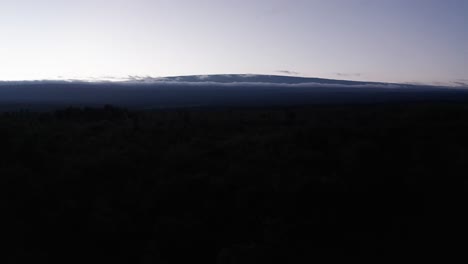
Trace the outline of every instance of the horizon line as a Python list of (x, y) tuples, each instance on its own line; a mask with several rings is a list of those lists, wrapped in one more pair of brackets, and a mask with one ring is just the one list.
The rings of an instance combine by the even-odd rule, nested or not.
[[(151, 81), (164, 81), (164, 79), (191, 77), (199, 77), (200, 82), (203, 82), (203, 78), (208, 78), (214, 76), (235, 76), (252, 77), (256, 76), (271, 77), (285, 77), (295, 79), (308, 79), (325, 80), (349, 82), (375, 84), (402, 85), (429, 86), (468, 88), (468, 82), (461, 82), (460, 80), (456, 80), (448, 82), (417, 82), (419, 81), (406, 82), (371, 81), (334, 78), (316, 77), (297, 75), (265, 74), (243, 73), (234, 73), (224, 74), (214, 73), (212, 74), (194, 74), (172, 75), (162, 76), (140, 75), (128, 75), (124, 77), (112, 76), (93, 77), (75, 78), (62, 78), (62, 76), (58, 76), (57, 78), (31, 79), (20, 79), (0, 80), (0, 83), (25, 83), (48, 82), (57, 83), (55, 82), (74, 83), (97, 83), (95, 84), (104, 83), (125, 83)], [(212, 82), (216, 83), (216, 81), (208, 81)]]

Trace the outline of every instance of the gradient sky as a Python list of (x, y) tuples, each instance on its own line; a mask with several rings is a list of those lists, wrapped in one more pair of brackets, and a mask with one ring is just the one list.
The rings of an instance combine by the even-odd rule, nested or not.
[(129, 75), (148, 76), (167, 76), (197, 74), (243, 73), (264, 74), (282, 74), (283, 70), (303, 76), (359, 80), (401, 82), (468, 82), (468, 0), (78, 0), (0, 0), (0, 80), (15, 80), (125, 77)]

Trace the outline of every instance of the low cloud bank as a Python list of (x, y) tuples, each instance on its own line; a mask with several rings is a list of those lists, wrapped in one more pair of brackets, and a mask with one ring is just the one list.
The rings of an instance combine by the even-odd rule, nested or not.
[(10, 104), (89, 105), (98, 105), (109, 104), (126, 107), (151, 108), (199, 106), (284, 105), (326, 103), (370, 103), (394, 101), (434, 100), (468, 98), (468, 89), (404, 84), (370, 83), (308, 78), (244, 75), (231, 75), (229, 76), (194, 76), (159, 78), (131, 78), (124, 81), (115, 82), (109, 81), (85, 81), (79, 80), (0, 82), (0, 105)]
[(409, 85), (375, 83), (340, 84), (320, 83), (315, 82), (293, 83), (280, 83), (258, 82), (239, 82), (241, 81), (227, 82), (201, 81), (193, 82), (174, 79), (173, 80), (157, 79), (152, 79), (145, 80), (130, 80), (118, 82), (104, 81), (90, 81), (74, 80), (52, 81), (45, 80), (41, 81), (22, 81), (0, 82), (0, 86), (15, 86), (19, 87), (23, 86), (48, 85), (60, 85), (67, 86), (77, 84), (92, 87), (111, 87), (125, 87), (134, 88), (145, 87), (149, 88), (168, 87), (224, 87), (249, 88), (253, 88), (257, 87), (262, 88), (341, 88), (382, 88), (393, 89), (409, 87)]

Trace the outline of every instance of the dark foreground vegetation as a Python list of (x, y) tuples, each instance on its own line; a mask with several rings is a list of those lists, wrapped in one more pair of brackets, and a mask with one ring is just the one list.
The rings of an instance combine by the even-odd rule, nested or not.
[(2, 263), (95, 263), (310, 263), (336, 260), (391, 259), (446, 257), (465, 251), (458, 238), (466, 238), (466, 193), (468, 169), (468, 105), (460, 103), (407, 103), (403, 104), (321, 106), (278, 108), (196, 109), (136, 112), (112, 107), (96, 108), (70, 108), (47, 113), (13, 112), (0, 114), (0, 178), (2, 218), (7, 222), (1, 226), (3, 245)]

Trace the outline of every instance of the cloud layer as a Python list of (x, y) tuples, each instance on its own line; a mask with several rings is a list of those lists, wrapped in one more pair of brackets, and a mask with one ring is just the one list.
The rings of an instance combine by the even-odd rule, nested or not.
[(146, 109), (151, 108), (206, 106), (260, 106), (347, 103), (371, 103), (395, 101), (434, 100), (460, 100), (460, 98), (468, 98), (468, 89), (451, 89), (447, 87), (443, 87), (403, 84), (373, 83), (321, 79), (278, 76), (238, 75), (208, 75), (204, 76), (184, 76), (159, 78), (131, 76), (124, 81), (117, 82), (108, 80), (92, 81), (69, 80), (51, 81), (0, 82), (0, 111), (6, 105), (23, 108), (37, 105), (56, 106), (67, 106), (71, 105), (90, 106), (109, 104), (120, 106), (142, 108)]

